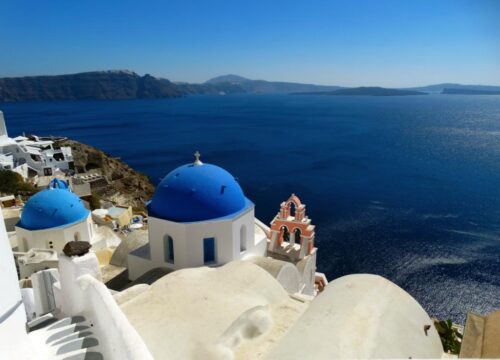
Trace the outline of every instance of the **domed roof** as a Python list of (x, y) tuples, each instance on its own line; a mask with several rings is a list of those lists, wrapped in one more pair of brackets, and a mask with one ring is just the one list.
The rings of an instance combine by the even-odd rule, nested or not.
[(49, 188), (38, 193), (31, 197), (25, 205), (22, 212), (20, 220), (16, 226), (29, 230), (38, 230), (64, 226), (69, 225), (84, 220), (89, 214), (89, 210), (86, 209), (78, 196), (68, 190), (56, 188)]
[(50, 181), (49, 186), (51, 188), (65, 189), (69, 189), (69, 186), (67, 182), (58, 178), (55, 178)]
[(177, 222), (189, 222), (209, 220), (227, 216), (243, 210), (248, 203), (239, 184), (229, 172), (215, 165), (201, 163), (198, 158), (194, 163), (181, 166), (169, 173), (159, 184), (148, 206), (149, 215), (155, 217)]

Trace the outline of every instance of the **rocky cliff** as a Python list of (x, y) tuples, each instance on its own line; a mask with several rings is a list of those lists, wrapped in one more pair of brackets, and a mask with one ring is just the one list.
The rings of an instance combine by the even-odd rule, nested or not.
[(0, 78), (0, 102), (31, 101), (58, 100), (82, 100), (93, 99), (97, 100), (114, 99), (159, 98), (179, 97), (184, 94), (176, 85), (165, 79), (160, 80), (150, 75), (141, 76), (131, 71), (119, 70), (117, 71), (99, 71), (65, 75), (49, 76), (39, 76), (8, 78)]
[(103, 201), (110, 201), (122, 205), (129, 205), (133, 207), (137, 210), (144, 210), (146, 201), (152, 197), (154, 191), (154, 187), (147, 176), (134, 170), (122, 161), (91, 146), (72, 140), (65, 140), (60, 145), (72, 147), (73, 156), (75, 161), (75, 168), (79, 173), (95, 169), (100, 169), (102, 173), (108, 181), (108, 184), (93, 190)]

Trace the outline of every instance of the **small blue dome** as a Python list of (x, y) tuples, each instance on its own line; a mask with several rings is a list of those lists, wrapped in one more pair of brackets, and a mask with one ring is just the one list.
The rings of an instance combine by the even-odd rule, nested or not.
[(80, 198), (70, 191), (57, 188), (51, 188), (41, 191), (30, 198), (25, 205), (22, 212), (20, 220), (16, 226), (29, 230), (36, 230), (47, 229), (69, 225), (83, 220), (89, 215), (89, 211), (84, 206)]
[(60, 179), (56, 178), (55, 178), (51, 180), (49, 184), (49, 187), (53, 189), (55, 188), (62, 189), (69, 189), (69, 187), (68, 183)]
[(177, 222), (189, 222), (209, 220), (228, 216), (244, 209), (248, 202), (239, 184), (229, 172), (215, 165), (201, 164), (191, 164), (183, 165), (170, 172), (159, 184), (148, 206), (149, 215), (154, 217)]

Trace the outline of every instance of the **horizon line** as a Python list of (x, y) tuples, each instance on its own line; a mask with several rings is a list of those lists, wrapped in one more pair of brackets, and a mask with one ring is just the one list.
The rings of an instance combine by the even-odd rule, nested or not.
[(152, 76), (158, 79), (163, 79), (173, 82), (171, 83), (199, 84), (203, 84), (215, 78), (225, 76), (237, 76), (252, 81), (260, 81), (273, 82), (288, 83), (323, 86), (335, 86), (347, 88), (366, 87), (378, 87), (399, 89), (404, 88), (415, 88), (449, 84), (450, 85), (477, 86), (485, 86), (500, 87), (500, 84), (460, 83), (462, 82), (445, 81), (433, 83), (425, 83), (422, 85), (391, 87), (376, 85), (352, 85), (330, 84), (325, 84), (307, 81), (308, 82), (304, 82), (289, 80), (268, 80), (260, 78), (254, 78), (232, 73), (227, 73), (211, 77), (204, 81), (198, 82), (190, 82), (182, 80), (176, 80), (163, 76), (153, 75), (152, 73), (146, 72), (142, 74), (134, 70), (123, 68), (121, 69), (87, 70), (66, 73), (29, 75), (7, 76), (0, 75), (0, 79), (9, 78), (45, 77), (74, 75), (87, 73), (110, 72), (122, 72), (131, 74), (135, 74), (142, 77), (148, 75)]

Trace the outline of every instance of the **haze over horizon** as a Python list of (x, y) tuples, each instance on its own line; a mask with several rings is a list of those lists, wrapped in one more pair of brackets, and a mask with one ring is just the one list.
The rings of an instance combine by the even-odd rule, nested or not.
[(493, 0), (468, 1), (464, 0), (450, 0), (409, 2), (385, 0), (377, 1), (316, 1), (305, 3), (294, 1), (256, 2), (204, 1), (152, 1), (145, 3), (122, 1), (68, 3), (60, 0), (47, 2), (5, 0), (0, 5), (0, 19), (2, 26), (0, 41), (4, 54), (0, 59), (0, 76), (54, 75), (98, 70), (127, 69), (177, 81), (198, 83), (223, 74), (235, 74), (253, 79), (349, 86), (407, 87), (443, 83), (500, 85), (500, 2)]

